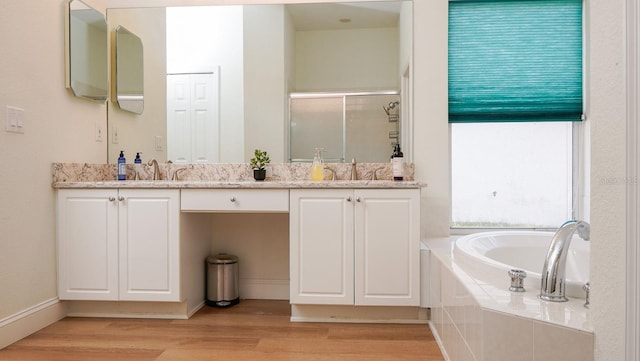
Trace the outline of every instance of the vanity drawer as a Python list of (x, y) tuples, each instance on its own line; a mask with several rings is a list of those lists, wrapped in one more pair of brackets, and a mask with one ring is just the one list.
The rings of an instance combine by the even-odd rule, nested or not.
[(181, 192), (181, 211), (206, 212), (289, 212), (289, 189), (187, 189)]

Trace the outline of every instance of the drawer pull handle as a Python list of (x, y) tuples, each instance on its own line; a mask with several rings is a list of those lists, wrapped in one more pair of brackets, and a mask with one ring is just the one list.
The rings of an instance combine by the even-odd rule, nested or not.
[(233, 196), (231, 197), (230, 198), (231, 203), (232, 202), (236, 202), (236, 198)]

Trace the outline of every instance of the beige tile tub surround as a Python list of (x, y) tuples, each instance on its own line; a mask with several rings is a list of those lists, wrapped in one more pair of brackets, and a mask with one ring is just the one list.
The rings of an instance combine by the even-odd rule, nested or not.
[[(253, 181), (253, 173), (248, 163), (222, 164), (179, 164), (159, 163), (160, 174), (161, 180), (172, 180), (176, 170), (186, 168), (178, 174), (180, 181)], [(117, 180), (116, 164), (59, 163), (53, 163), (52, 168), (52, 176), (53, 184), (67, 182), (88, 182), (111, 181)], [(267, 165), (267, 177), (265, 181), (303, 181), (310, 180), (311, 163), (275, 163)], [(377, 179), (382, 180), (392, 180), (392, 171), (390, 163), (360, 163), (356, 167), (359, 180), (372, 180), (373, 172), (377, 170)], [(133, 164), (127, 164), (127, 180), (135, 180), (137, 171), (139, 180), (152, 180), (153, 168), (145, 163), (136, 168)], [(335, 170), (337, 180), (351, 180), (351, 163), (327, 163), (326, 167)], [(414, 181), (414, 164), (405, 162), (405, 180)], [(330, 180), (332, 175), (329, 171), (325, 171), (325, 180)]]
[[(464, 278), (464, 271), (452, 262), (449, 256), (452, 241), (442, 239), (438, 246), (432, 247), (430, 271), (431, 283), (430, 293), (432, 305), (431, 327), (449, 361), (546, 361), (550, 360), (577, 361), (594, 361), (594, 339), (589, 320), (580, 309), (570, 304), (551, 304), (540, 300), (539, 307), (542, 317), (523, 317), (529, 312), (532, 302), (529, 295), (496, 292), (493, 301), (502, 299), (505, 304), (489, 307), (487, 299), (477, 298), (480, 291), (478, 286), (471, 283), (469, 278)], [(584, 300), (573, 300), (569, 302), (580, 305)]]

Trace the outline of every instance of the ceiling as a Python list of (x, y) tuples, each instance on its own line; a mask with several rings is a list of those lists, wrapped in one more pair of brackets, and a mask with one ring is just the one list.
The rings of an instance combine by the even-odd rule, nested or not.
[(361, 28), (380, 28), (395, 27), (398, 25), (401, 3), (400, 1), (391, 1), (387, 2), (369, 2), (335, 3), (293, 4), (285, 5), (292, 18), (296, 30), (300, 31), (315, 30), (331, 30)]

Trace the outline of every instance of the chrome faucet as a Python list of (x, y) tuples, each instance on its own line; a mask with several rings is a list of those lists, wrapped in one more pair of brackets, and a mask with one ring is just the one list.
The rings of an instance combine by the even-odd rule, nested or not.
[(568, 300), (565, 296), (565, 281), (566, 259), (568, 251), (573, 234), (577, 231), (579, 236), (586, 241), (589, 241), (590, 231), (590, 226), (587, 222), (581, 221), (571, 220), (564, 223), (558, 230), (551, 241), (542, 272), (540, 293), (539, 298), (546, 301), (559, 302), (564, 302)]
[(146, 165), (153, 166), (153, 180), (160, 180), (160, 173), (158, 163), (155, 159), (151, 159)]

